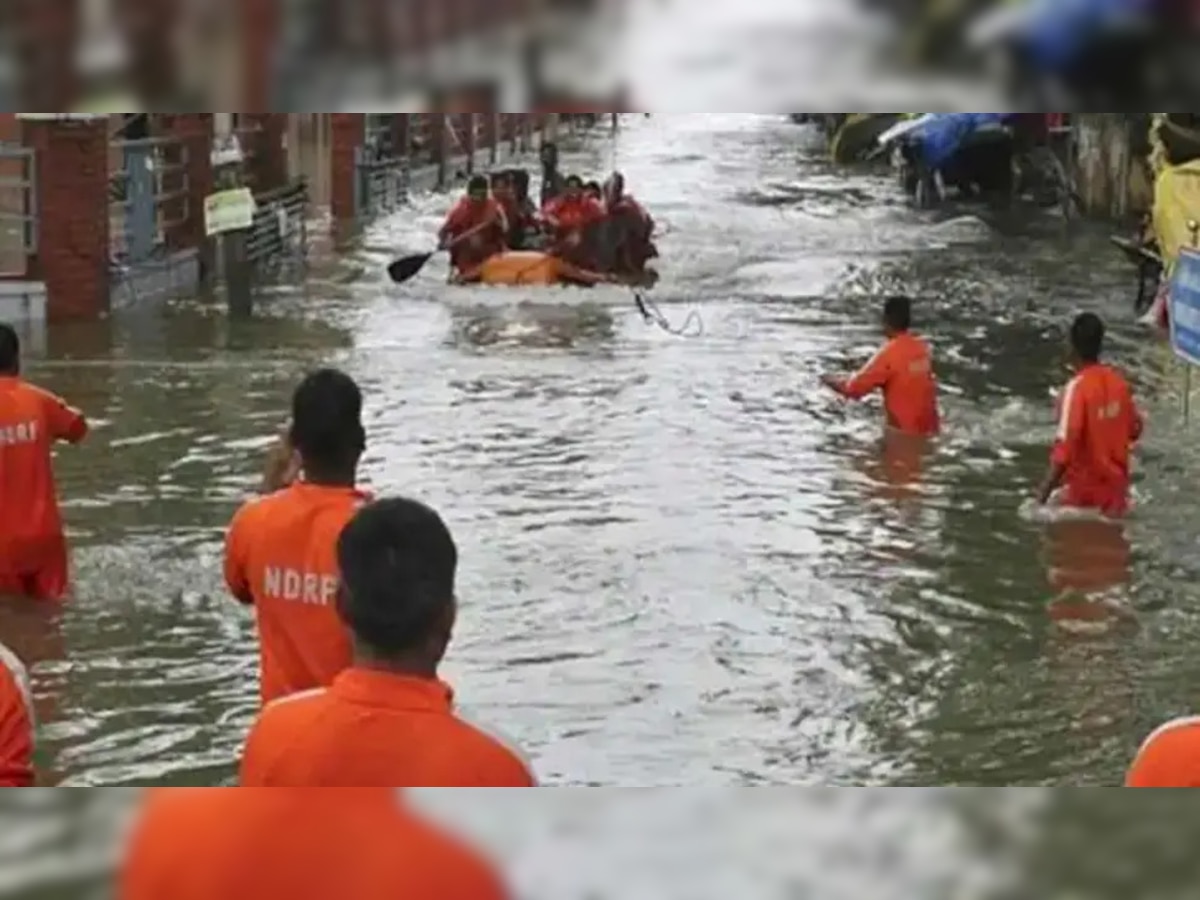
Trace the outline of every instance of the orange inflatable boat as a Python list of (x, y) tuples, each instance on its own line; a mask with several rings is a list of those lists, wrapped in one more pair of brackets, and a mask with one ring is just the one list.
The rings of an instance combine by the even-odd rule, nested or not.
[(478, 277), (472, 280), (482, 284), (515, 286), (534, 285), (555, 285), (567, 283), (568, 279), (559, 259), (546, 253), (538, 251), (508, 251), (491, 256), (478, 271)]

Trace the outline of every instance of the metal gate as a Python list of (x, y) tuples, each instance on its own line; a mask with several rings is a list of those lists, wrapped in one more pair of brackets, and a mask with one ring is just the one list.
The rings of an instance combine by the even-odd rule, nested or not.
[(110, 239), (113, 257), (126, 265), (134, 266), (164, 254), (168, 231), (188, 220), (189, 210), (188, 147), (173, 137), (111, 141), (109, 190), (110, 208)]

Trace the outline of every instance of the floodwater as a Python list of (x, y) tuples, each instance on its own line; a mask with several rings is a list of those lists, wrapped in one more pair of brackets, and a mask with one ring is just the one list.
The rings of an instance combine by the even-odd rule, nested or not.
[[(354, 373), (368, 396), (367, 484), (378, 493), (415, 495), (443, 511), (461, 548), (461, 624), (445, 672), (465, 705), (521, 743), (548, 785), (1114, 785), (1141, 737), (1164, 719), (1197, 707), (1196, 508), (1179, 484), (1196, 460), (1180, 423), (1177, 381), (1165, 351), (1132, 325), (1131, 279), (1100, 233), (1066, 229), (1053, 215), (942, 220), (907, 209), (887, 174), (831, 171), (812, 136), (778, 118), (720, 114), (629, 117), (613, 150), (602, 142), (575, 162), (592, 172), (617, 164), (664, 225), (658, 306), (676, 324), (694, 311), (704, 334), (677, 338), (644, 323), (623, 291), (532, 293), (446, 287), (439, 263), (403, 289), (380, 277), (395, 248), (420, 248), (447, 201), (437, 197), (374, 228), (354, 257), (311, 278), (304, 292), (266, 297), (254, 323), (229, 323), (218, 308), (189, 300), (161, 314), (54, 330), (28, 374), (87, 411), (97, 426), (90, 442), (59, 453), (60, 485), (74, 549), (75, 595), (61, 616), (10, 604), (0, 607), (0, 636), (30, 661), (43, 726), (40, 764), (61, 785), (218, 784), (229, 779), (257, 701), (252, 620), (221, 588), (222, 528), (256, 483), (262, 455), (304, 370), (331, 363)], [(1094, 522), (1041, 524), (1021, 512), (1043, 469), (1053, 428), (1051, 391), (1064, 380), (1062, 324), (1084, 307), (1110, 319), (1113, 356), (1130, 370), (1150, 421), (1137, 472), (1138, 510), (1125, 529)], [(879, 296), (902, 289), (917, 297), (918, 326), (935, 345), (948, 431), (929, 448), (883, 437), (877, 406), (848, 406), (819, 387), (819, 374), (855, 367), (876, 347)], [(1134, 621), (1104, 620), (1083, 635), (1068, 627), (1094, 595), (1119, 604)]]

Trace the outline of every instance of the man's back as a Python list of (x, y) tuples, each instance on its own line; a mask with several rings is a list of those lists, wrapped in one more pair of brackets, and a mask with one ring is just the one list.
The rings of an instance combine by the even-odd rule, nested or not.
[(0, 572), (4, 571), (6, 561), (27, 563), (43, 553), (46, 540), (56, 541), (61, 538), (62, 524), (56, 496), (52, 462), (52, 447), (57, 440), (80, 440), (87, 432), (86, 420), (57, 397), (17, 377), (0, 377)]
[(844, 393), (853, 398), (859, 398), (877, 389), (882, 390), (888, 425), (906, 433), (925, 435), (937, 434), (940, 426), (936, 385), (930, 349), (924, 340), (906, 330), (892, 337), (861, 370), (845, 384)]
[(482, 858), (404, 809), (396, 792), (386, 789), (348, 790), (260, 790), (236, 788), (159, 789), (148, 795), (120, 872), (118, 900), (331, 900), (499, 900), (508, 894), (498, 876)]
[(1067, 482), (1085, 483), (1089, 486), (1124, 488), (1128, 482), (1132, 446), (1141, 435), (1142, 422), (1133, 400), (1131, 389), (1123, 376), (1110, 367), (1098, 363), (1086, 366), (1068, 384), (1061, 401), (1058, 441), (1067, 471)]
[(231, 523), (226, 541), (225, 574), (228, 587), (236, 597), (255, 606), (261, 649), (261, 692), (264, 703), (294, 693), (329, 684), (335, 675), (351, 663), (350, 638), (334, 607), (338, 581), (335, 546), (341, 530), (368, 497), (352, 488), (326, 487), (301, 482), (244, 505)]
[(506, 745), (453, 714), (451, 690), (436, 680), (406, 677), (354, 667), (338, 675), (331, 688), (287, 698), (265, 708), (250, 733), (241, 766), (241, 784), (252, 787), (529, 787), (535, 782), (524, 762)]

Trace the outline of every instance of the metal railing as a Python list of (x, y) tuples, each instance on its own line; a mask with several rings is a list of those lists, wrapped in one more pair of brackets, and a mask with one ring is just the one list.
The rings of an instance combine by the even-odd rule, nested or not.
[(133, 266), (161, 255), (169, 232), (186, 221), (190, 215), (189, 202), (188, 147), (174, 137), (110, 141), (109, 169), (110, 241), (112, 258)]
[(286, 185), (255, 195), (257, 207), (247, 243), (247, 255), (261, 278), (265, 274), (284, 274), (292, 270), (302, 271), (307, 260), (307, 221), (309, 196), (307, 180), (299, 178)]
[(382, 146), (376, 147), (367, 146), (357, 149), (356, 156), (355, 207), (358, 218), (363, 221), (369, 221), (379, 216), (389, 214), (399, 209), (406, 201), (409, 195), (411, 183), (410, 158), (406, 155), (389, 152), (391, 148)]
[(0, 142), (0, 275), (25, 276), (28, 257), (37, 251), (38, 236), (36, 154), (32, 148), (11, 145)]

